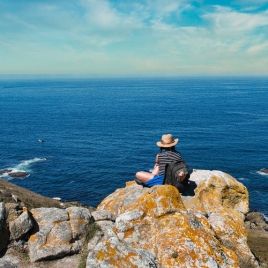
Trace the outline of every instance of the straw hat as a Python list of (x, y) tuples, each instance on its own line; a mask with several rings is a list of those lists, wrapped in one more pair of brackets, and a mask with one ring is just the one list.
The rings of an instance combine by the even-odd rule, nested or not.
[(163, 147), (170, 147), (174, 146), (178, 143), (179, 139), (178, 138), (176, 139), (175, 140), (171, 134), (166, 134), (162, 136), (162, 140), (156, 143), (158, 145), (156, 146)]

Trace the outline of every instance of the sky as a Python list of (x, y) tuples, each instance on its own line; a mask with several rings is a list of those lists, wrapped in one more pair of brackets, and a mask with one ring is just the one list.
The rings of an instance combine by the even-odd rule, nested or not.
[(194, 1), (188, 0), (75, 0), (0, 0), (0, 75), (13, 74), (92, 75), (215, 75), (268, 75), (268, 0), (198, 0)]

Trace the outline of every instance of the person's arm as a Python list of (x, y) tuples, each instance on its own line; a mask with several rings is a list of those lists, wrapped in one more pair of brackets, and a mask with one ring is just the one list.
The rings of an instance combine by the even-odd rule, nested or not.
[(159, 166), (158, 159), (158, 155), (156, 155), (156, 162), (154, 166), (154, 168), (152, 172), (152, 174), (157, 175), (159, 172)]

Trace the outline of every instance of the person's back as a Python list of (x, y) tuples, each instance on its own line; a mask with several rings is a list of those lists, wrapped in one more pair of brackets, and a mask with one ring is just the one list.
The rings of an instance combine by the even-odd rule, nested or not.
[[(162, 136), (162, 140), (156, 143), (160, 148), (160, 152), (156, 156), (156, 164), (155, 164), (153, 172), (144, 171), (140, 171), (136, 173), (136, 182), (145, 186), (150, 187), (157, 185), (163, 184), (164, 180), (165, 170), (165, 166), (170, 163), (177, 161), (183, 160), (179, 152), (175, 150), (175, 145), (177, 144), (179, 139), (174, 139), (172, 135), (170, 134), (166, 134)], [(182, 171), (178, 173), (179, 178), (182, 180), (185, 178), (186, 174)]]
[[(158, 175), (163, 175), (165, 172), (165, 168), (166, 164), (168, 164), (172, 162), (183, 160), (179, 152), (177, 151), (176, 151), (175, 147), (170, 147), (172, 148), (165, 148), (167, 149), (163, 152), (160, 152), (158, 155), (159, 171)], [(163, 148), (159, 149), (162, 150), (163, 150)]]

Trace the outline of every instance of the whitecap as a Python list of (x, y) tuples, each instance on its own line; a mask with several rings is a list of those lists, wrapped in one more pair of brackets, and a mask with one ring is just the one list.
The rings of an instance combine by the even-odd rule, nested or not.
[(262, 172), (262, 168), (261, 170), (257, 171), (258, 174), (264, 176), (268, 176), (268, 173)]
[(30, 172), (30, 168), (31, 164), (36, 163), (34, 162), (44, 161), (47, 159), (45, 158), (32, 158), (34, 159), (25, 160), (21, 162), (21, 163), (17, 165), (12, 168), (12, 171), (17, 171), (15, 172), (19, 171)]
[[(25, 176), (28, 177), (30, 176), (31, 169), (31, 165), (34, 163), (41, 161), (45, 161), (48, 159), (44, 158), (35, 158), (31, 159), (25, 160), (20, 163), (16, 165), (11, 167), (5, 168), (7, 170), (11, 170), (11, 171), (1, 174), (1, 177), (7, 177), (9, 181), (10, 180), (15, 178), (10, 177), (9, 174), (11, 172), (25, 172), (29, 175)], [(24, 176), (23, 178), (25, 178)]]
[(238, 178), (239, 181), (245, 181), (249, 179), (246, 178)]

